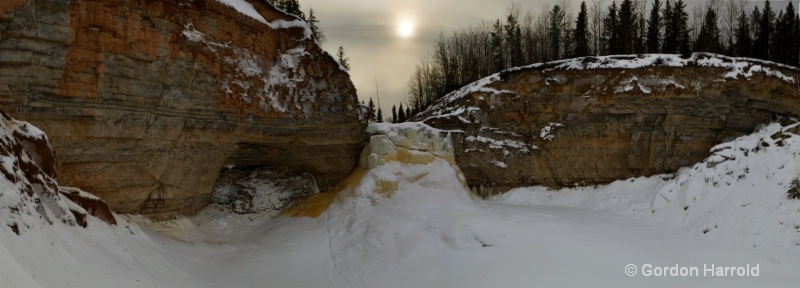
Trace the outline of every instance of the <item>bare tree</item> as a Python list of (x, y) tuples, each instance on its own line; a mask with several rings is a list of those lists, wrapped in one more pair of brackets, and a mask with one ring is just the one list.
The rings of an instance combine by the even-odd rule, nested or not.
[(592, 50), (592, 54), (599, 55), (601, 51), (600, 46), (600, 42), (602, 31), (603, 20), (605, 9), (605, 4), (606, 0), (592, 0), (590, 11), (589, 15), (590, 15), (589, 27)]
[(703, 5), (694, 5), (690, 17), (690, 23), (688, 23), (689, 35), (690, 38), (689, 43), (693, 43), (697, 41), (697, 37), (702, 27), (706, 9), (704, 9)]

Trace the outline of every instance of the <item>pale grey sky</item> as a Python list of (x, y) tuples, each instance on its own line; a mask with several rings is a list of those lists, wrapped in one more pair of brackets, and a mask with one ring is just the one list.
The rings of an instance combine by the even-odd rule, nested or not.
[[(390, 114), (391, 107), (405, 100), (406, 83), (413, 72), (421, 57), (425, 56), (432, 47), (440, 32), (447, 34), (457, 29), (504, 17), (507, 7), (513, 2), (519, 3), (524, 10), (530, 10), (537, 15), (545, 6), (552, 7), (558, 0), (363, 0), (301, 0), (302, 9), (307, 13), (309, 8), (313, 8), (328, 41), (323, 48), (334, 56), (339, 46), (343, 46), (352, 68), (350, 73), (360, 99), (367, 100), (371, 97), (376, 101), (376, 80), (379, 88), (381, 104), (385, 116)], [(398, 37), (397, 28), (400, 22), (409, 20), (414, 23), (413, 36), (409, 38)], [(577, 14), (577, 10), (582, 0), (571, 0), (573, 14)], [(786, 1), (772, 0), (773, 6), (782, 10)], [(685, 0), (690, 6), (704, 2), (703, 0)], [(753, 0), (749, 2), (763, 2), (763, 0)], [(652, 1), (648, 0), (648, 8)], [(605, 0), (610, 4), (612, 0)]]
[[(495, 19), (502, 17), (511, 0), (406, 0), (402, 1), (378, 0), (301, 0), (302, 9), (306, 12), (313, 7), (328, 40), (324, 47), (330, 53), (334, 55), (339, 46), (343, 46), (352, 68), (350, 73), (360, 98), (367, 100), (371, 97), (377, 102), (375, 83), (377, 79), (381, 101), (385, 115), (390, 115), (391, 106), (405, 100), (404, 91), (408, 80), (420, 58), (427, 54), (440, 32), (448, 33), (456, 29), (478, 24), (483, 20)], [(409, 38), (400, 38), (397, 33), (397, 27), (405, 18), (414, 23), (414, 35)], [(555, 0), (528, 0), (519, 2), (525, 8), (540, 9), (544, 3), (555, 3)]]

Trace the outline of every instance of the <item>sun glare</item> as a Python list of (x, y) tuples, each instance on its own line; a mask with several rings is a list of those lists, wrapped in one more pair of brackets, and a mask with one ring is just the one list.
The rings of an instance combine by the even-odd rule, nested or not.
[(403, 19), (398, 22), (397, 31), (398, 36), (402, 38), (409, 38), (413, 36), (414, 32), (414, 24), (412, 20), (408, 19)]

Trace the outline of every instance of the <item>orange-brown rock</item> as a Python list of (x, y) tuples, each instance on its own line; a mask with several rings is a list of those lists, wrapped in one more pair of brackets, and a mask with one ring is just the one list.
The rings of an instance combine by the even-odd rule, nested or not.
[(317, 45), (302, 22), (273, 8), (262, 0), (247, 0), (263, 19), (248, 16), (216, 0), (15, 0), (0, 6), (0, 106), (13, 115), (37, 125), (48, 134), (58, 159), (57, 167), (60, 184), (81, 188), (104, 199), (115, 211), (147, 214), (157, 218), (193, 213), (206, 205), (213, 185), (223, 165), (234, 165), (241, 168), (277, 165), (311, 173), (323, 191), (332, 186), (351, 172), (356, 163), (361, 144), (366, 138), (355, 89), (346, 72)]
[(772, 63), (704, 54), (695, 54), (687, 58), (671, 55), (588, 57), (511, 69), (482, 80), (444, 97), (439, 103), (415, 117), (434, 127), (465, 131), (454, 136), (456, 160), (468, 179), (469, 184), (485, 196), (504, 192), (513, 187), (539, 185), (554, 187), (599, 184), (632, 177), (669, 173), (698, 162), (709, 155), (709, 149), (720, 142), (752, 132), (758, 125), (781, 118), (800, 115), (799, 73), (796, 69)]
[(84, 209), (87, 214), (95, 217), (111, 225), (116, 225), (117, 223), (113, 213), (109, 205), (101, 199), (77, 188), (71, 187), (59, 187), (59, 193), (80, 207)]

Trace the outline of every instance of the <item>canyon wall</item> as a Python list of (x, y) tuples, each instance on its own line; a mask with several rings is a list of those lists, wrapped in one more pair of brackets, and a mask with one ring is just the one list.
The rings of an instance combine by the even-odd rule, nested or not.
[[(39, 127), (49, 136), (57, 158), (58, 182), (63, 185), (77, 187), (105, 199), (117, 212), (146, 214), (156, 218), (166, 218), (179, 214), (192, 214), (208, 204), (210, 192), (222, 168), (231, 165), (241, 169), (276, 166), (312, 174), (323, 192), (349, 174), (355, 166), (362, 144), (366, 139), (364, 114), (349, 76), (330, 55), (321, 50), (305, 23), (259, 0), (237, 1), (195, 0), (13, 0), (0, 3), (0, 108)], [(245, 3), (236, 8), (224, 3)]]
[(483, 196), (490, 196), (518, 186), (546, 185), (555, 188), (567, 186), (600, 184), (633, 177), (669, 173), (703, 160), (715, 144), (752, 132), (758, 125), (800, 115), (800, 87), (798, 83), (798, 70), (772, 63), (705, 54), (694, 54), (685, 58), (675, 55), (653, 55), (580, 58), (511, 69), (488, 77), (447, 95), (433, 106), (418, 115), (413, 119), (441, 129), (463, 131), (454, 135), (455, 156), (471, 187)]

